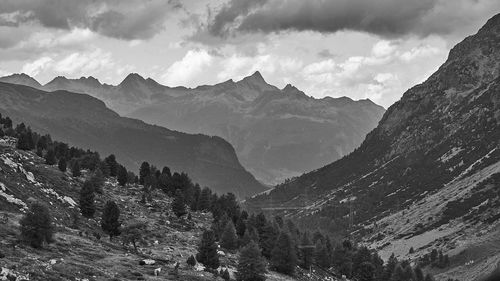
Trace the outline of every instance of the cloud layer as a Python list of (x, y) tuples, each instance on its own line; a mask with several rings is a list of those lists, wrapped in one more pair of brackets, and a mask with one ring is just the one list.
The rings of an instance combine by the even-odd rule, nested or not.
[(176, 0), (151, 0), (147, 1), (137, 0), (122, 1), (118, 0), (39, 0), (35, 1), (29, 0), (1, 0), (0, 5), (0, 26), (16, 27), (25, 24), (35, 23), (50, 28), (69, 30), (75, 28), (88, 29), (106, 36), (127, 40), (140, 39), (148, 39), (164, 29), (164, 21), (169, 13), (180, 8), (181, 4)]
[(423, 37), (433, 34), (445, 35), (453, 32), (462, 26), (478, 20), (482, 20), (485, 14), (490, 14), (494, 11), (500, 9), (500, 1), (494, 0), (353, 0), (231, 0), (216, 11), (214, 16), (209, 20), (206, 30), (211, 34), (220, 37), (226, 37), (236, 34), (261, 32), (266, 33), (286, 31), (315, 31), (325, 33), (332, 33), (344, 30), (352, 30), (375, 34), (385, 37), (398, 37), (410, 34)]

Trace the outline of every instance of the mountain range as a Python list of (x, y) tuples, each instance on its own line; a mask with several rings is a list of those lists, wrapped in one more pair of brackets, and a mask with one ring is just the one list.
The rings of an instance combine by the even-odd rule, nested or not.
[(433, 249), (440, 249), (451, 256), (451, 268), (436, 271), (437, 280), (457, 279), (462, 280), (474, 280), (494, 267), (500, 260), (499, 238), (500, 219), (500, 13), (488, 21), (475, 35), (468, 37), (453, 48), (444, 64), (424, 82), (408, 90), (401, 99), (389, 108), (376, 128), (368, 134), (364, 142), (353, 152), (337, 161), (280, 185), (247, 201), (248, 206), (296, 218), (302, 221), (303, 226), (322, 226), (339, 235), (347, 235), (356, 237), (371, 247), (379, 249), (387, 259), (392, 252), (401, 257), (409, 253), (412, 260), (421, 258)]
[[(27, 122), (34, 130), (44, 134), (49, 134), (56, 139), (66, 142), (72, 145), (97, 151), (104, 156), (111, 154), (115, 154), (118, 160), (131, 170), (137, 171), (143, 160), (147, 161), (160, 169), (164, 166), (168, 166), (174, 171), (189, 173), (193, 180), (203, 186), (208, 186), (218, 193), (234, 192), (240, 199), (267, 189), (248, 172), (241, 165), (231, 144), (219, 137), (212, 137), (199, 134), (188, 134), (145, 123), (139, 120), (123, 117), (106, 107), (102, 101), (88, 95), (62, 91), (47, 92), (27, 86), (0, 82), (0, 112), (11, 117), (16, 122)], [(25, 76), (17, 76), (29, 81), (34, 82)]]
[(17, 74), (1, 78), (0, 81), (22, 84), (48, 91), (63, 90), (89, 94), (105, 102), (107, 106), (124, 116), (135, 118), (175, 130), (191, 133), (199, 133), (221, 137), (229, 141), (235, 148), (237, 154), (243, 165), (262, 182), (269, 184), (276, 184), (286, 179), (323, 166), (353, 151), (363, 140), (366, 134), (376, 126), (385, 110), (369, 100), (354, 101), (346, 97), (317, 99), (309, 96), (290, 84), (281, 89), (267, 83), (258, 71), (238, 82), (231, 80), (214, 85), (206, 85), (193, 88), (163, 86), (150, 78), (146, 79), (135, 73), (128, 75), (118, 86), (103, 84), (93, 77), (83, 77), (76, 80), (58, 76), (43, 86), (25, 74)]

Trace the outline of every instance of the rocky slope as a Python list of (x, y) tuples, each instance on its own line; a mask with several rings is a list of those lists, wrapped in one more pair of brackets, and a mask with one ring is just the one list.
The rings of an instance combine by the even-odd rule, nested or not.
[[(232, 80), (211, 86), (206, 85), (191, 89), (182, 87), (172, 88), (164, 86), (149, 78), (145, 79), (137, 74), (130, 74), (118, 85), (114, 86), (101, 83), (93, 77), (74, 79), (58, 77), (40, 88), (48, 91), (63, 90), (89, 94), (102, 100), (112, 109), (123, 115), (139, 119), (146, 122), (189, 133), (200, 133), (222, 137), (230, 142), (235, 148), (236, 152), (244, 167), (248, 168), (261, 181), (274, 184), (327, 164), (349, 153), (361, 143), (367, 133), (374, 128), (384, 112), (383, 108), (368, 100), (354, 101), (346, 97), (317, 99), (310, 97), (291, 85), (281, 89), (267, 83), (258, 71), (252, 75), (236, 82)], [(18, 81), (23, 85), (23, 80)]]
[[(97, 213), (92, 220), (79, 216), (78, 195), (87, 172), (80, 177), (73, 177), (69, 173), (62, 173), (56, 167), (45, 165), (44, 160), (33, 153), (14, 149), (10, 140), (0, 139), (0, 280), (73, 280), (77, 281), (132, 280), (183, 280), (192, 281), (215, 280), (223, 280), (204, 270), (200, 263), (194, 267), (187, 265), (186, 261), (189, 256), (195, 254), (203, 230), (209, 228), (213, 219), (210, 213), (192, 212), (192, 220), (180, 219), (165, 212), (171, 208), (171, 199), (161, 192), (154, 191), (152, 202), (146, 204), (140, 203), (141, 186), (129, 184), (126, 188), (118, 186), (114, 179), (106, 179), (102, 195), (96, 194)], [(19, 221), (29, 205), (36, 201), (44, 204), (50, 209), (55, 227), (55, 242), (40, 249), (34, 249), (19, 241)], [(109, 240), (100, 228), (100, 219), (103, 205), (109, 200), (115, 201), (120, 209), (120, 221), (125, 224), (136, 221), (144, 222), (147, 226), (143, 242), (138, 244), (138, 253), (129, 245), (123, 245), (119, 236)], [(267, 280), (274, 281), (299, 280), (336, 281), (316, 268), (312, 274), (299, 269), (297, 275), (293, 278), (272, 272), (267, 273)], [(221, 268), (228, 268), (233, 281), (237, 260), (237, 254), (220, 251)], [(145, 259), (154, 260), (154, 265), (140, 265), (138, 262)], [(154, 270), (161, 268), (159, 276), (154, 275)], [(175, 266), (178, 261), (179, 267), (176, 274)]]
[(241, 166), (232, 146), (222, 138), (187, 134), (147, 124), (138, 120), (121, 117), (116, 113), (106, 107), (103, 102), (84, 94), (78, 94), (65, 91), (46, 92), (25, 86), (5, 83), (0, 83), (0, 111), (4, 114), (9, 116), (16, 122), (27, 122), (36, 131), (50, 134), (55, 138), (75, 146), (96, 150), (102, 155), (115, 154), (120, 161), (131, 170), (136, 171), (142, 162), (146, 161), (159, 167), (166, 165), (176, 171), (184, 171), (192, 175), (193, 180), (204, 186), (208, 186), (219, 193), (232, 192), (243, 198), (266, 189), (254, 177)]
[(377, 128), (370, 132), (359, 148), (340, 160), (280, 185), (270, 192), (257, 196), (248, 202), (249, 206), (300, 218), (306, 226), (325, 225), (340, 235), (353, 235), (385, 253), (385, 258), (393, 252), (400, 256), (407, 254), (413, 247), (413, 258), (417, 260), (432, 249), (441, 249), (451, 256), (451, 266), (445, 269), (435, 269), (439, 281), (452, 277), (461, 280), (474, 280), (495, 268), (500, 261), (500, 250), (497, 245), (500, 228), (500, 196), (498, 192), (500, 184), (500, 14), (491, 19), (474, 35), (467, 38), (452, 49), (446, 62), (427, 81), (408, 90), (401, 99), (387, 110)]

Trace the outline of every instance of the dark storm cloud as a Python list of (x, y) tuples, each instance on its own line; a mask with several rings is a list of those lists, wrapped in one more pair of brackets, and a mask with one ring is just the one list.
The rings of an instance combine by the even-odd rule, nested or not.
[(1, 0), (0, 5), (0, 26), (17, 26), (28, 23), (38, 23), (45, 27), (61, 29), (70, 29), (75, 27), (88, 28), (103, 35), (126, 40), (150, 38), (163, 29), (164, 21), (169, 13), (182, 7), (178, 0), (74, 0)]
[(315, 31), (325, 33), (331, 33), (344, 30), (351, 30), (371, 33), (386, 37), (397, 37), (412, 34), (423, 36), (434, 34), (450, 34), (454, 29), (461, 28), (460, 24), (468, 23), (471, 19), (468, 15), (480, 10), (484, 13), (484, 9), (476, 9), (483, 4), (500, 8), (500, 1), (496, 0), (231, 0), (216, 12), (208, 24), (207, 31), (214, 36), (223, 37), (238, 33), (246, 33), (261, 32), (265, 33), (285, 31)]

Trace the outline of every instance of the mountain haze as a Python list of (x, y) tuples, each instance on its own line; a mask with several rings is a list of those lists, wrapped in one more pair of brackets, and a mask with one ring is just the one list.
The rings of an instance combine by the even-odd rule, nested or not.
[[(35, 130), (41, 133), (50, 133), (54, 138), (73, 145), (98, 151), (102, 155), (115, 154), (120, 161), (131, 170), (137, 170), (143, 160), (159, 167), (168, 166), (175, 171), (184, 171), (190, 174), (194, 181), (198, 182), (203, 186), (208, 186), (218, 193), (232, 192), (242, 198), (266, 189), (249, 173), (241, 166), (232, 146), (222, 138), (183, 133), (148, 124), (138, 120), (121, 117), (113, 111), (107, 108), (103, 102), (91, 96), (64, 91), (47, 92), (22, 85), (0, 83), (0, 110), (16, 122), (25, 121)], [(88, 80), (91, 84), (96, 81)]]
[(451, 255), (452, 267), (438, 272), (438, 280), (445, 280), (449, 277), (461, 280), (474, 280), (494, 267), (500, 260), (500, 249), (491, 245), (498, 245), (500, 218), (500, 195), (498, 191), (500, 184), (500, 15), (496, 15), (474, 35), (467, 38), (452, 49), (446, 62), (422, 84), (417, 85), (406, 92), (401, 99), (389, 108), (376, 128), (368, 134), (364, 142), (352, 153), (338, 161), (280, 185), (270, 192), (256, 196), (247, 202), (250, 206), (299, 218), (306, 227), (321, 225), (340, 235), (354, 235), (369, 245), (382, 251), (386, 259), (393, 252), (400, 257), (406, 255), (413, 248), (412, 258), (417, 259), (436, 247)]
[(290, 84), (281, 89), (267, 83), (258, 71), (238, 82), (231, 80), (215, 85), (205, 85), (194, 88), (177, 87), (173, 88), (162, 85), (150, 78), (146, 79), (135, 73), (130, 74), (119, 84), (115, 86), (103, 84), (93, 77), (83, 77), (75, 80), (59, 76), (40, 88), (48, 91), (63, 90), (89, 94), (102, 100), (112, 109), (123, 115), (142, 120), (146, 122), (189, 133), (199, 133), (218, 136), (228, 140), (235, 148), (237, 154), (243, 165), (251, 171), (261, 181), (274, 184), (327, 164), (349, 153), (361, 143), (367, 133), (374, 128), (384, 112), (383, 108), (368, 100), (354, 101), (347, 97), (314, 99)]

